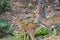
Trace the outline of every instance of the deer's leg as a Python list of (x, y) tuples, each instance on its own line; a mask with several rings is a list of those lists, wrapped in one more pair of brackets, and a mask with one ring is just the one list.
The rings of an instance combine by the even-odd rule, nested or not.
[(33, 33), (29, 33), (30, 36), (32, 40), (35, 40), (33, 35), (35, 35)]
[(34, 37), (34, 32), (32, 31), (30, 31), (29, 34), (32, 40), (36, 40)]
[(22, 31), (24, 34), (24, 40), (26, 40), (26, 33), (23, 29)]
[(52, 31), (51, 27), (48, 28), (49, 35), (47, 36), (50, 36)]
[(53, 32), (54, 36), (55, 35), (57, 34), (57, 30), (54, 28), (57, 26), (53, 25), (51, 28)]
[(27, 35), (27, 40), (29, 40), (29, 38), (30, 38), (28, 34)]
[(56, 31), (55, 26), (52, 26), (48, 28), (49, 34), (50, 36), (52, 32), (53, 30), (53, 32), (52, 36), (53, 34), (56, 35)]
[(24, 31), (24, 40), (26, 40), (26, 33)]

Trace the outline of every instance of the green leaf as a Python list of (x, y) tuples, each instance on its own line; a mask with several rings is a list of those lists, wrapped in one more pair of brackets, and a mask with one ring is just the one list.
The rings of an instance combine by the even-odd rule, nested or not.
[(24, 38), (23, 34), (24, 36), (23, 32), (18, 32), (18, 36), (17, 36), (11, 39), (14, 40), (24, 40)]
[(13, 25), (14, 24), (11, 24), (9, 29), (8, 32), (8, 33), (12, 31)]
[(10, 0), (0, 0), (0, 13), (7, 11), (8, 11), (8, 10), (10, 7)]
[(60, 32), (60, 25), (56, 25), (56, 29), (59, 34)]
[(35, 37), (43, 36), (48, 34), (48, 29), (45, 27), (41, 27), (43, 28), (40, 28), (36, 30), (34, 36), (35, 34)]
[(0, 27), (6, 27), (7, 25), (7, 20), (5, 19), (0, 19)]
[(28, 8), (33, 8), (35, 6), (31, 3), (29, 3), (28, 6)]

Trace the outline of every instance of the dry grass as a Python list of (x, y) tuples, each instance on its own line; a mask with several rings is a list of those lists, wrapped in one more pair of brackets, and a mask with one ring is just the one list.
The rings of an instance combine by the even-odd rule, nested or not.
[(44, 40), (60, 40), (60, 35), (54, 36), (54, 35), (43, 39)]

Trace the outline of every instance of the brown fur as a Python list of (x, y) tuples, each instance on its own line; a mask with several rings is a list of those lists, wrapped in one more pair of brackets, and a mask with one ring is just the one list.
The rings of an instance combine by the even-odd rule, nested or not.
[(38, 17), (36, 14), (37, 19), (39, 17), (40, 22), (48, 28), (49, 32), (51, 31), (51, 26), (55, 24), (60, 24), (60, 13), (56, 13), (58, 12), (54, 13), (57, 14), (53, 16), (48, 18), (44, 18), (40, 15), (39, 15), (39, 11), (40, 7), (38, 5), (37, 8), (35, 12), (33, 13), (38, 14)]
[[(14, 18), (12, 22), (12, 23), (16, 24), (14, 23), (17, 23), (18, 27), (25, 33), (26, 30), (29, 34), (32, 40), (34, 40), (34, 32), (33, 31), (36, 25), (34, 23), (30, 22), (26, 24), (21, 24), (21, 22), (16, 18)], [(25, 36), (26, 37), (24, 33), (24, 40), (25, 40)]]

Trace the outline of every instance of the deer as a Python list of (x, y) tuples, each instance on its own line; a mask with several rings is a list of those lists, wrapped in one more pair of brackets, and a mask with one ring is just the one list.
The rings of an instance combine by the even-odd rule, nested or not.
[[(60, 24), (60, 11), (59, 13), (57, 12), (56, 11), (55, 15), (47, 18), (45, 18), (41, 15), (43, 11), (44, 10), (41, 10), (43, 6), (44, 5), (39, 4), (38, 3), (37, 8), (34, 13), (35, 13), (36, 17), (40, 22), (40, 23), (44, 25), (48, 28), (49, 33), (49, 35), (52, 29), (52, 25), (56, 24)], [(44, 14), (43, 13), (43, 15), (44, 15)]]
[(26, 33), (27, 31), (30, 36), (32, 40), (35, 40), (34, 35), (34, 30), (36, 26), (33, 22), (30, 22), (26, 24), (22, 24), (20, 20), (18, 18), (14, 17), (13, 18), (12, 23), (15, 24), (15, 22), (24, 34), (24, 40), (26, 40)]

